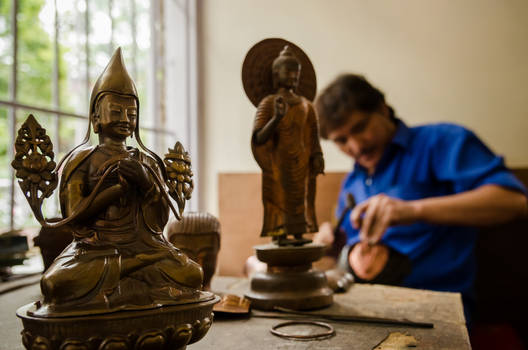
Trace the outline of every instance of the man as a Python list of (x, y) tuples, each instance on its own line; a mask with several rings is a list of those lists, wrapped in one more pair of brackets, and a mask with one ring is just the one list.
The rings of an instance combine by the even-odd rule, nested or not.
[[(354, 168), (343, 182), (338, 205), (338, 214), (344, 211), (347, 195), (352, 194), (357, 204), (343, 222), (340, 228), (347, 233), (347, 245), (344, 249), (344, 259), (352, 273), (360, 280), (401, 285), (410, 287), (462, 293), (466, 314), (472, 301), (475, 266), (474, 248), (478, 226), (498, 224), (526, 214), (528, 210), (525, 187), (505, 168), (502, 157), (493, 154), (471, 131), (453, 124), (440, 124), (408, 127), (394, 115), (393, 109), (385, 103), (384, 95), (361, 76), (348, 74), (339, 77), (322, 92), (316, 102), (323, 137), (331, 140), (345, 153), (355, 160)], [(329, 244), (335, 239), (327, 223), (321, 226), (315, 240)]]

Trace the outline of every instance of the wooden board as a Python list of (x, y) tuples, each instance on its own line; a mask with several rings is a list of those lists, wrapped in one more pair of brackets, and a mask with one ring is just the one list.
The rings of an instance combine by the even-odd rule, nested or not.
[[(269, 242), (270, 238), (261, 238), (260, 233), (263, 215), (263, 209), (261, 197), (261, 173), (220, 173), (218, 178), (219, 194), (219, 220), (221, 224), (221, 248), (218, 259), (218, 270), (220, 275), (235, 276), (243, 276), (243, 264), (248, 257), (254, 254), (253, 246)], [(318, 177), (316, 196), (316, 213), (318, 222), (329, 221), (334, 214), (339, 188), (346, 173), (338, 172), (333, 172)]]

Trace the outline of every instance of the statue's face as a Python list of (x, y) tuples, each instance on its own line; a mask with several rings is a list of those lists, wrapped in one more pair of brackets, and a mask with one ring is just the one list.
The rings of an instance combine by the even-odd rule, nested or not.
[(300, 73), (300, 65), (294, 62), (286, 62), (279, 65), (275, 73), (279, 88), (280, 87), (284, 87), (288, 89), (296, 89), (299, 81)]
[(106, 94), (101, 99), (98, 105), (99, 110), (94, 125), (99, 124), (99, 128), (95, 127), (95, 131), (103, 135), (118, 139), (123, 140), (132, 135), (137, 125), (137, 104), (135, 98), (131, 96), (127, 96), (112, 94)]

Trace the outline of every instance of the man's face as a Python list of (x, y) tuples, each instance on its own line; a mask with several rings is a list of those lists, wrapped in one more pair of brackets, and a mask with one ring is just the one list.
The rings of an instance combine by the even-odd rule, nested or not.
[(373, 173), (384, 152), (386, 146), (390, 141), (395, 131), (396, 127), (394, 123), (388, 118), (388, 113), (378, 112), (371, 113), (357, 112), (353, 112), (349, 117), (346, 123), (328, 133), (328, 138), (334, 142), (342, 151), (353, 158), (370, 173)]
[(124, 96), (113, 94), (108, 94), (103, 97), (99, 104), (99, 113), (100, 133), (103, 135), (123, 140), (132, 135), (136, 127), (137, 121), (137, 104), (135, 98), (130, 96)]

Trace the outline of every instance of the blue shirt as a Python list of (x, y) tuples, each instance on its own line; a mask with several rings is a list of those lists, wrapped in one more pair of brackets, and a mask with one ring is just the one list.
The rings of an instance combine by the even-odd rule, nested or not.
[[(373, 175), (369, 176), (365, 169), (357, 163), (345, 179), (340, 192), (337, 213), (341, 213), (345, 206), (347, 193), (353, 194), (357, 203), (361, 203), (370, 197), (381, 193), (404, 200), (412, 200), (454, 194), (470, 190), (486, 184), (494, 184), (526, 193), (525, 189), (521, 183), (504, 165), (503, 158), (494, 154), (470, 131), (460, 126), (452, 124), (439, 124), (414, 127), (409, 128), (402, 122), (398, 120), (395, 134), (379, 162)], [(472, 299), (476, 265), (474, 250), (476, 235), (476, 228), (435, 225), (422, 222), (412, 224), (390, 227), (381, 239), (382, 243), (408, 256), (412, 264), (412, 271), (403, 282), (404, 286), (431, 290), (461, 292), (464, 299)], [(346, 232), (349, 246), (359, 242), (358, 231), (351, 226), (348, 214), (342, 225), (342, 229)]]

